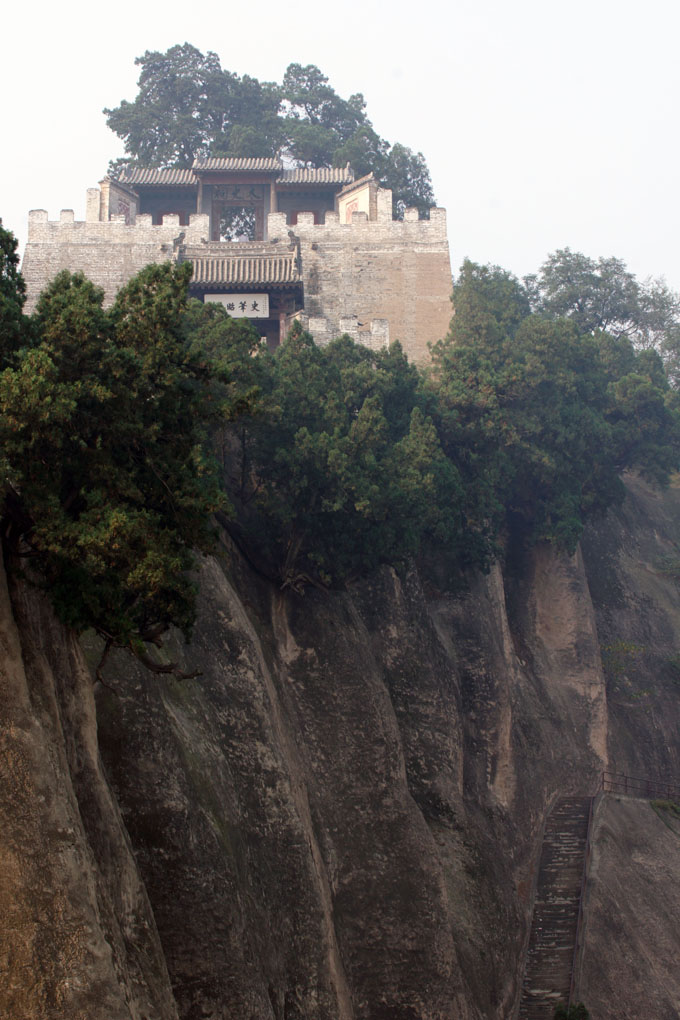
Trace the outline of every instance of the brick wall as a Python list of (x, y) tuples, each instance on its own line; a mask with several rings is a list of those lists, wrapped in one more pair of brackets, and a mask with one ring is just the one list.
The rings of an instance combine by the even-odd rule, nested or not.
[[(431, 220), (418, 220), (417, 210), (407, 210), (404, 222), (391, 219), (391, 193), (382, 191), (378, 221), (369, 221), (366, 213), (354, 213), (351, 224), (341, 224), (337, 214), (327, 212), (324, 225), (314, 225), (311, 216), (301, 215), (293, 231), (300, 237), (306, 322), (317, 342), (323, 343), (345, 331), (372, 347), (399, 339), (411, 360), (422, 361), (428, 358), (428, 345), (446, 334), (452, 313), (450, 299), (452, 284), (445, 209), (431, 209)], [(289, 229), (282, 214), (270, 214), (268, 228), (269, 239), (286, 238)]]
[[(207, 215), (193, 214), (189, 226), (180, 227), (178, 215), (165, 216), (162, 225), (152, 225), (150, 215), (137, 215), (134, 225), (127, 225), (122, 216), (105, 222), (91, 220), (75, 221), (72, 210), (62, 210), (59, 221), (50, 221), (45, 210), (34, 210), (29, 213), (28, 239), (21, 268), (27, 285), (27, 313), (32, 311), (40, 293), (59, 271), (66, 269), (72, 272), (81, 271), (96, 284), (104, 289), (106, 305), (111, 304), (118, 290), (133, 276), (148, 264), (170, 260), (173, 256), (173, 243), (183, 231), (186, 243), (199, 244), (203, 238), (209, 238), (209, 219)], [(88, 194), (88, 208), (93, 205), (94, 196)]]

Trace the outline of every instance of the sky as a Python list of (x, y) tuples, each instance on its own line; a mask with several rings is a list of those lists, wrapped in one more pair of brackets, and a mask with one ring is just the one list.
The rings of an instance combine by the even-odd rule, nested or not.
[(256, 5), (198, 0), (191, 4), (174, 0), (118, 0), (111, 8), (75, 0), (36, 0), (4, 7), (0, 32), (0, 217), (25, 245), (28, 209), (44, 207), (55, 220), (62, 208), (73, 208), (77, 219), (85, 218), (85, 191), (104, 177), (109, 159), (123, 154), (123, 144), (107, 127), (101, 110), (135, 98), (139, 54), (185, 42), (217, 52), (225, 69), (279, 82), (289, 62), (318, 65), (341, 96), (363, 92), (368, 114), (379, 135), (423, 152), (430, 168), (437, 204), (447, 209), (453, 270), (466, 258), (500, 265), (521, 276), (537, 270), (550, 252), (566, 247), (592, 257), (617, 255), (641, 278), (663, 276), (673, 289), (680, 290), (679, 134), (678, 129), (680, 6), (676, 0), (572, 0), (569, 4), (538, 0), (423, 0), (419, 3), (373, 0), (323, 5), (316, 0), (262, 0)]

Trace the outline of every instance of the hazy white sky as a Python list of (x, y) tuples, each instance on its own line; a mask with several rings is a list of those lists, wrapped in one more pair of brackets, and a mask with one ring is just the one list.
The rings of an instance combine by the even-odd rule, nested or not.
[(44, 208), (56, 219), (61, 208), (73, 208), (78, 219), (84, 218), (85, 189), (101, 180), (110, 158), (122, 154), (122, 143), (107, 129), (101, 109), (135, 97), (138, 70), (133, 59), (148, 49), (164, 50), (183, 41), (218, 53), (225, 69), (279, 82), (289, 62), (316, 63), (341, 95), (364, 92), (370, 119), (381, 136), (422, 151), (429, 163), (438, 204), (447, 208), (453, 266), (466, 257), (499, 264), (519, 274), (535, 271), (548, 252), (567, 246), (592, 256), (617, 255), (639, 276), (663, 276), (680, 291), (677, 104), (680, 79), (678, 52), (680, 5), (676, 0), (572, 0), (569, 4), (538, 0), (453, 0), (449, 3), (353, 0), (343, 5), (307, 0), (262, 0), (258, 4), (165, 0), (119, 0), (109, 7), (73, 0), (5, 5), (0, 23), (0, 217), (24, 244), (28, 208)]

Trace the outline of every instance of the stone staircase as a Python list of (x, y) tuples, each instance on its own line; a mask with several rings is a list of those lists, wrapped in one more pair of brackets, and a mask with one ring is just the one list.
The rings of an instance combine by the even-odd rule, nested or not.
[(547, 820), (540, 861), (535, 902), (519, 1008), (518, 1020), (552, 1020), (555, 1006), (560, 1002), (567, 1003), (570, 991), (591, 802), (590, 798), (569, 797), (558, 800)]

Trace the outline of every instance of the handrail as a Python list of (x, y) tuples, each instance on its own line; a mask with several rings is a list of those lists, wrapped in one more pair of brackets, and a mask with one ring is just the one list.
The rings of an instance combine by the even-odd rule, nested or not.
[(656, 798), (661, 798), (680, 801), (680, 786), (665, 780), (653, 779), (630, 776), (624, 773), (619, 773), (612, 770), (603, 770), (601, 786), (603, 792), (614, 793), (640, 797), (647, 799)]

